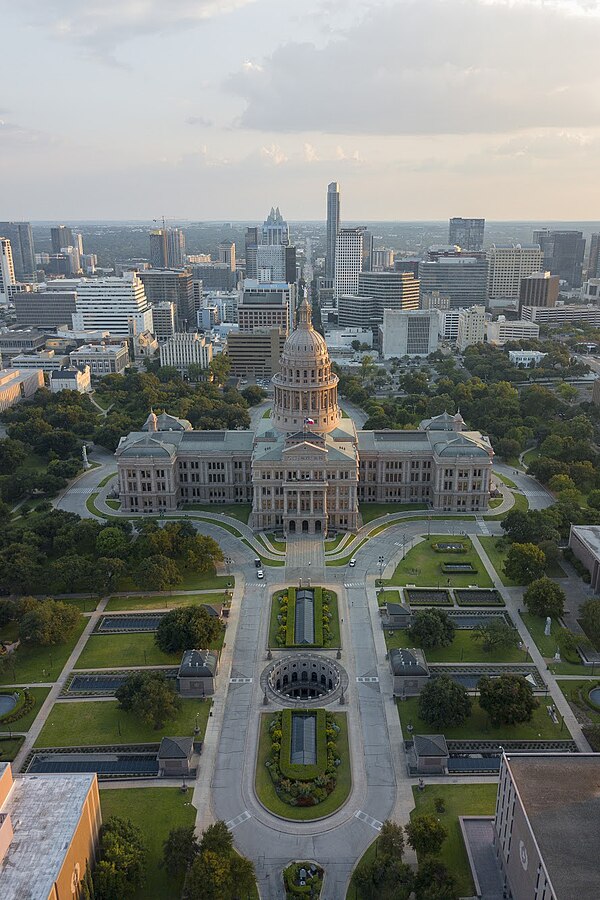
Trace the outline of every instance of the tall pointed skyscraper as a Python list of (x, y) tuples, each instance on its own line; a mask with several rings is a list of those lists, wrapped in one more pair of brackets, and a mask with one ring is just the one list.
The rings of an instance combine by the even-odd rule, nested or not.
[(328, 185), (327, 194), (327, 219), (326, 242), (326, 278), (333, 280), (335, 275), (335, 264), (336, 242), (340, 226), (340, 200), (339, 183), (333, 182)]

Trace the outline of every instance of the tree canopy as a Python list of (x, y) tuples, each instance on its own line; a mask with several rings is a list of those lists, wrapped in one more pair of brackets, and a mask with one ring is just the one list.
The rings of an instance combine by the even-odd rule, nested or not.
[(410, 637), (417, 647), (428, 648), (448, 646), (452, 643), (455, 631), (455, 626), (445, 610), (433, 608), (419, 610), (414, 614), (413, 623), (410, 629)]
[(523, 676), (519, 675), (504, 674), (493, 678), (486, 676), (482, 677), (478, 684), (480, 706), (487, 712), (493, 725), (513, 725), (531, 720), (534, 711), (539, 704), (533, 693), (533, 689)]
[(158, 647), (165, 653), (173, 653), (190, 649), (206, 649), (215, 641), (221, 632), (223, 626), (218, 618), (209, 614), (204, 606), (186, 606), (175, 609), (166, 614), (161, 620), (155, 634), (155, 641)]
[(182, 702), (173, 683), (173, 679), (168, 679), (161, 671), (132, 672), (116, 691), (115, 696), (123, 710), (134, 713), (157, 730), (163, 728), (168, 721), (174, 718), (181, 708)]
[(523, 599), (528, 612), (533, 615), (558, 619), (563, 615), (566, 596), (562, 588), (548, 577), (544, 576), (531, 582), (524, 593)]
[(420, 718), (433, 728), (440, 730), (447, 728), (460, 726), (469, 718), (471, 711), (471, 700), (465, 688), (445, 674), (435, 678), (430, 679), (419, 695), (418, 708)]

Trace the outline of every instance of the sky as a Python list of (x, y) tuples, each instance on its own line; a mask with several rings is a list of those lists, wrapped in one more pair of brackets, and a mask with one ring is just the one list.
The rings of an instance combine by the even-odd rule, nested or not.
[(260, 220), (272, 205), (279, 205), (287, 219), (324, 219), (327, 182), (340, 182), (343, 220), (441, 220), (453, 215), (506, 219), (600, 219), (600, 0), (85, 0), (0, 0), (0, 219), (123, 219)]

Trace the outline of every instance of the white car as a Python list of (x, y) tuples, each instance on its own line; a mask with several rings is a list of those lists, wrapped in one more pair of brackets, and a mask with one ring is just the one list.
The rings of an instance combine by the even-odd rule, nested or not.
[(257, 577), (259, 580), (264, 578), (264, 572), (262, 569), (258, 569), (257, 572)]
[(354, 567), (356, 564), (356, 560), (354, 557), (350, 559), (349, 563), (349, 567)]

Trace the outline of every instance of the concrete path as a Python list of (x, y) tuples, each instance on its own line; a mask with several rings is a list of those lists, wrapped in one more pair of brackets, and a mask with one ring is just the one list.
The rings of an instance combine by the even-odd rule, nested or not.
[(309, 578), (316, 582), (318, 578), (321, 582), (325, 575), (325, 566), (324, 543), (322, 537), (307, 535), (293, 535), (288, 537), (285, 562), (285, 571), (286, 579), (292, 583), (297, 583), (300, 578), (305, 579)]

